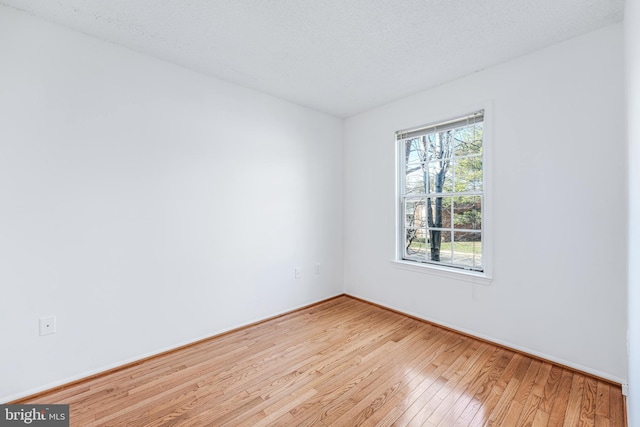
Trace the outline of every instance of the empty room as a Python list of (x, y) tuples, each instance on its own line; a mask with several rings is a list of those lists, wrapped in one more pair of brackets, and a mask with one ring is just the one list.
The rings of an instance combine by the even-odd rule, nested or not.
[(553, 425), (640, 426), (640, 241), (640, 125), (640, 2), (636, 0), (374, 0), (194, 0), (190, 1), (0, 0), (0, 425), (145, 426), (416, 426)]

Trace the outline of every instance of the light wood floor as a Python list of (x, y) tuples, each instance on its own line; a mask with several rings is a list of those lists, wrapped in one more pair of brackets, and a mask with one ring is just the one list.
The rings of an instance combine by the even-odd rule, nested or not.
[(72, 426), (307, 426), (443, 426), (522, 425), (545, 426), (624, 426), (621, 387), (465, 336), (432, 325), (346, 296), (342, 296), (314, 306), (177, 351), (22, 403), (69, 403)]

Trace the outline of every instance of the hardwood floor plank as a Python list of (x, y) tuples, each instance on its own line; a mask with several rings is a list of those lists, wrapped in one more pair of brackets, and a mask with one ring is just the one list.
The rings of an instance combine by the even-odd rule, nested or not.
[(582, 402), (580, 414), (580, 420), (579, 424), (582, 426), (593, 426), (595, 421), (596, 400), (597, 394), (597, 380), (586, 376), (583, 392)]
[(540, 409), (548, 414), (550, 413), (555, 398), (557, 394), (560, 381), (562, 375), (563, 369), (557, 366), (553, 366), (550, 372), (547, 380), (544, 386), (542, 396), (543, 398), (540, 405)]
[[(356, 403), (349, 410), (340, 417), (335, 419), (329, 418), (325, 422), (341, 425), (359, 425), (372, 415), (380, 404), (396, 393), (408, 375), (416, 375), (412, 368), (418, 363), (417, 359), (421, 357), (423, 353), (421, 347), (408, 340), (400, 343), (405, 344), (404, 348), (398, 350), (404, 352), (405, 356), (401, 364), (390, 354), (390, 359), (383, 371), (386, 376), (376, 378), (368, 384), (364, 384), (355, 390), (350, 398)], [(456, 354), (460, 348), (470, 344), (470, 340), (456, 340), (448, 346), (444, 353), (450, 358), (452, 354)]]
[(549, 381), (549, 376), (553, 367), (552, 363), (542, 363), (535, 380), (534, 385), (531, 391), (531, 393), (542, 398), (544, 397), (544, 390), (546, 385)]
[[(385, 404), (378, 413), (373, 415), (364, 425), (371, 426), (376, 426), (391, 425), (402, 413), (404, 409), (409, 405), (406, 404), (414, 400), (409, 397), (422, 381), (424, 377), (421, 373), (427, 366), (422, 366), (420, 370), (404, 388)], [(473, 339), (470, 345), (461, 356), (464, 361), (464, 365), (456, 372), (456, 376), (469, 371), (482, 360), (483, 355), (487, 353), (488, 346), (474, 340)], [(460, 388), (464, 387), (465, 383), (461, 381)]]
[[(433, 364), (436, 368), (432, 370), (431, 376), (428, 372), (423, 373), (425, 379), (417, 388), (417, 394), (414, 390), (411, 397), (407, 400), (408, 406), (401, 416), (396, 419), (392, 425), (397, 426), (409, 424), (420, 412), (445, 384), (448, 381), (442, 377), (442, 373), (449, 367), (445, 361), (448, 359), (448, 355), (443, 351)], [(488, 351), (489, 358), (493, 356), (494, 351)], [(423, 417), (419, 417), (413, 422), (416, 423)], [(483, 361), (489, 359), (483, 357)]]
[[(309, 416), (324, 422), (332, 417), (339, 417), (350, 407), (352, 401), (351, 397), (359, 388), (364, 386), (363, 379), (361, 376), (362, 369), (355, 369), (346, 373), (337, 366), (335, 374), (335, 381), (330, 382), (328, 387), (324, 387), (328, 392), (323, 394), (318, 397), (319, 401), (323, 405), (323, 409), (322, 413), (310, 414)], [(424, 356), (421, 363), (426, 366), (442, 352), (435, 347), (445, 347), (448, 338), (445, 333), (432, 334), (430, 330), (423, 338), (431, 338), (427, 345), (421, 344), (421, 350)], [(373, 358), (362, 358), (363, 362), (375, 367), (376, 372), (384, 366), (377, 357)], [(381, 359), (392, 360), (393, 355), (389, 353), (389, 348), (380, 349), (387, 353), (380, 354)], [(341, 411), (335, 411), (338, 407)], [(354, 375), (350, 380), (350, 375)]]
[(520, 383), (520, 386), (516, 393), (513, 399), (523, 405), (524, 405), (530, 393), (533, 388), (535, 381), (542, 363), (537, 360), (533, 360), (529, 368)]
[(491, 356), (488, 345), (484, 350), (479, 348), (477, 349), (473, 348), (473, 353), (467, 359), (464, 364), (458, 371), (455, 377), (450, 380), (452, 384), (451, 391), (445, 398), (434, 413), (429, 417), (428, 421), (436, 425), (449, 426), (453, 425), (469, 404), (477, 390), (471, 386)]
[(520, 380), (514, 377), (507, 385), (504, 390), (499, 396), (500, 396), (493, 410), (488, 417), (486, 414), (480, 413), (480, 417), (476, 416), (473, 420), (479, 425), (494, 426), (503, 425), (505, 419), (516, 394), (520, 386)]
[(532, 425), (531, 423), (531, 427), (545, 427), (548, 425), (549, 419), (549, 414), (539, 409), (538, 409), (535, 416)]
[[(442, 386), (438, 388), (438, 389), (431, 397), (413, 418), (413, 423), (422, 424), (442, 405), (443, 401), (450, 393), (454, 389), (451, 379), (452, 375), (465, 361), (465, 359), (461, 357), (448, 356), (447, 361), (448, 366), (446, 370), (444, 370), (439, 378)], [(456, 351), (463, 351), (467, 347), (462, 347)]]
[(544, 396), (544, 389), (552, 367), (550, 363), (542, 363), (539, 370), (530, 393), (524, 405), (523, 410), (517, 422), (517, 426), (530, 426), (534, 424), (536, 417), (539, 419), (543, 416), (548, 420), (548, 414), (538, 411)]
[(610, 398), (609, 396), (610, 403), (610, 414), (609, 418), (611, 427), (623, 427), (625, 424), (624, 414), (623, 399), (620, 387), (610, 386)]
[(69, 403), (71, 426), (163, 427), (170, 426), (403, 426), (537, 426), (584, 425), (622, 427), (624, 423), (623, 402), (620, 387), (579, 373), (346, 296), (342, 296), (211, 339), (124, 367), (118, 370), (26, 399), (19, 403)]
[(549, 418), (549, 427), (563, 426), (564, 422), (573, 378), (573, 373), (567, 370), (563, 370), (560, 379), (556, 396), (552, 403), (552, 407)]
[(603, 417), (608, 419), (610, 414), (609, 409), (610, 403), (609, 399), (610, 391), (610, 385), (600, 381), (597, 383), (596, 398), (596, 404), (595, 415)]
[(579, 374), (574, 374), (573, 376), (571, 388), (565, 413), (565, 417), (563, 425), (565, 427), (578, 426), (580, 419), (581, 407), (583, 395), (584, 383), (585, 377)]
[(474, 397), (476, 390), (469, 391), (470, 401), (456, 421), (454, 425), (459, 426), (465, 426), (474, 423), (478, 425), (484, 425), (488, 419), (495, 406), (498, 402), (503, 392), (513, 377), (520, 365), (524, 362), (530, 363), (530, 359), (526, 358), (519, 354), (513, 353), (511, 358), (507, 366), (485, 400), (479, 400)]
[[(480, 391), (474, 396), (478, 401), (480, 405), (479, 409), (471, 421), (471, 425), (478, 425), (487, 423), (490, 425), (498, 425), (508, 407), (509, 401), (516, 393), (526, 371), (531, 364), (532, 360), (528, 358), (520, 358), (520, 362), (517, 366), (513, 365), (510, 367), (515, 369), (507, 375), (501, 375), (496, 381), (491, 378), (499, 373), (489, 376), (489, 381), (481, 387)], [(503, 398), (504, 394), (510, 395), (509, 399)], [(509, 367), (508, 363), (504, 370)]]
[(510, 426), (516, 426), (521, 413), (523, 409), (523, 404), (516, 400), (512, 400), (510, 404), (503, 422), (501, 425)]
[(521, 413), (516, 424), (518, 426), (531, 426), (533, 423), (539, 405), (541, 400), (541, 397), (533, 393), (529, 397), (524, 405)]
[(599, 415), (596, 414), (594, 424), (595, 427), (610, 427), (610, 422), (609, 418)]

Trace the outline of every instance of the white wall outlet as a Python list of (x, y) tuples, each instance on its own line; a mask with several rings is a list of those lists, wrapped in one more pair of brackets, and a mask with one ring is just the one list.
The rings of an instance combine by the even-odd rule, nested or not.
[(294, 271), (294, 275), (295, 279), (300, 279), (301, 277), (302, 272), (300, 267), (295, 267)]
[(39, 318), (39, 335), (45, 335), (52, 334), (56, 332), (56, 316), (48, 316)]
[(320, 263), (316, 263), (315, 266), (315, 274), (320, 274)]

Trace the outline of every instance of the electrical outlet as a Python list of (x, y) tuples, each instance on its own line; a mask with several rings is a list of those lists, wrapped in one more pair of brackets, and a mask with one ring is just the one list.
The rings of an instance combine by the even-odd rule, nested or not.
[(56, 316), (47, 316), (39, 318), (39, 333), (41, 336), (44, 335), (52, 334), (56, 332)]
[(315, 265), (315, 274), (320, 274), (320, 265), (321, 264), (317, 263)]
[(300, 267), (295, 267), (294, 271), (295, 279), (300, 279), (302, 274), (301, 269)]

